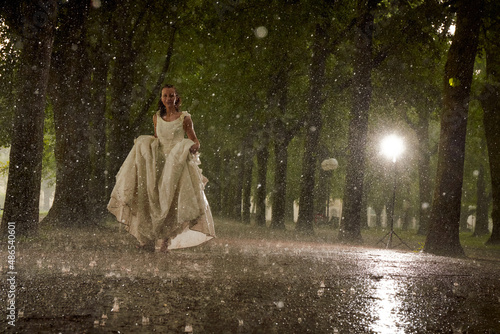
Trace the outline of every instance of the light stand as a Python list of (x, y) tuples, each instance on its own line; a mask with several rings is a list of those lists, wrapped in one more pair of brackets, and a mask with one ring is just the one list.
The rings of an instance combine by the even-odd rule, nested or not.
[(381, 239), (376, 244), (383, 242), (387, 237), (386, 248), (393, 248), (392, 243), (393, 236), (397, 237), (401, 243), (393, 247), (396, 247), (403, 244), (410, 249), (412, 248), (402, 240), (394, 231), (394, 219), (395, 203), (397, 183), (397, 164), (396, 166), (397, 157), (403, 150), (402, 142), (397, 136), (392, 135), (384, 139), (382, 143), (382, 147), (383, 153), (392, 159), (393, 165), (393, 188), (391, 205), (390, 210), (390, 216), (391, 218), (389, 227), (391, 228), (388, 233)]

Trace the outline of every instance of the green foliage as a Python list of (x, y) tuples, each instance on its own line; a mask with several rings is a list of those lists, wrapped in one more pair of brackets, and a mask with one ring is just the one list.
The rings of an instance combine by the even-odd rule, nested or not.
[(0, 161), (0, 176), (6, 176), (8, 172), (9, 162), (10, 161)]

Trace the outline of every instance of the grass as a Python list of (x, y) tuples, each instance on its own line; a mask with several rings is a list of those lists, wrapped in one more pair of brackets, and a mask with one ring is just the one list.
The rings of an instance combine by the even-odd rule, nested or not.
[[(274, 240), (279, 241), (297, 241), (336, 244), (340, 243), (338, 239), (339, 230), (329, 227), (323, 226), (315, 228), (312, 234), (295, 231), (294, 223), (286, 222), (286, 230), (273, 230), (268, 227), (261, 227), (254, 224), (244, 224), (228, 219), (216, 219), (216, 232), (219, 237), (242, 239)], [(500, 245), (484, 245), (489, 238), (489, 235), (477, 237), (472, 236), (472, 232), (460, 232), (460, 242), (467, 256), (471, 258), (479, 258), (496, 259), (500, 260)], [(362, 241), (361, 246), (365, 247), (384, 248), (387, 238), (380, 242), (389, 230), (381, 228), (371, 228), (361, 230)], [(396, 228), (395, 232), (412, 250), (417, 252), (422, 250), (425, 244), (426, 236), (418, 235), (415, 230), (403, 231)], [(394, 235), (392, 245), (402, 249), (407, 249), (404, 245), (397, 245), (401, 243)]]

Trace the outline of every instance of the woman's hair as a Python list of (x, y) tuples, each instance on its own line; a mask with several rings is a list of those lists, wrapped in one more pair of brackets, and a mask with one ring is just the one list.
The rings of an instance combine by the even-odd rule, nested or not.
[(173, 88), (177, 97), (175, 104), (176, 111), (179, 112), (179, 110), (181, 103), (181, 98), (177, 90), (174, 86), (170, 84), (167, 84), (163, 86), (160, 91), (160, 98), (158, 102), (158, 107), (160, 111), (160, 117), (166, 115), (166, 108), (161, 99), (162, 92), (164, 88)]

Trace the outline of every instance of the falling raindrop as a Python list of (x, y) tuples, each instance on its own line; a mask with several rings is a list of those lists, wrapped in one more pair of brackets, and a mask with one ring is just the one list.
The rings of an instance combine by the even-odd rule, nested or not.
[(274, 303), (278, 309), (280, 309), (284, 307), (284, 302), (282, 301), (277, 301), (279, 302), (274, 302)]

